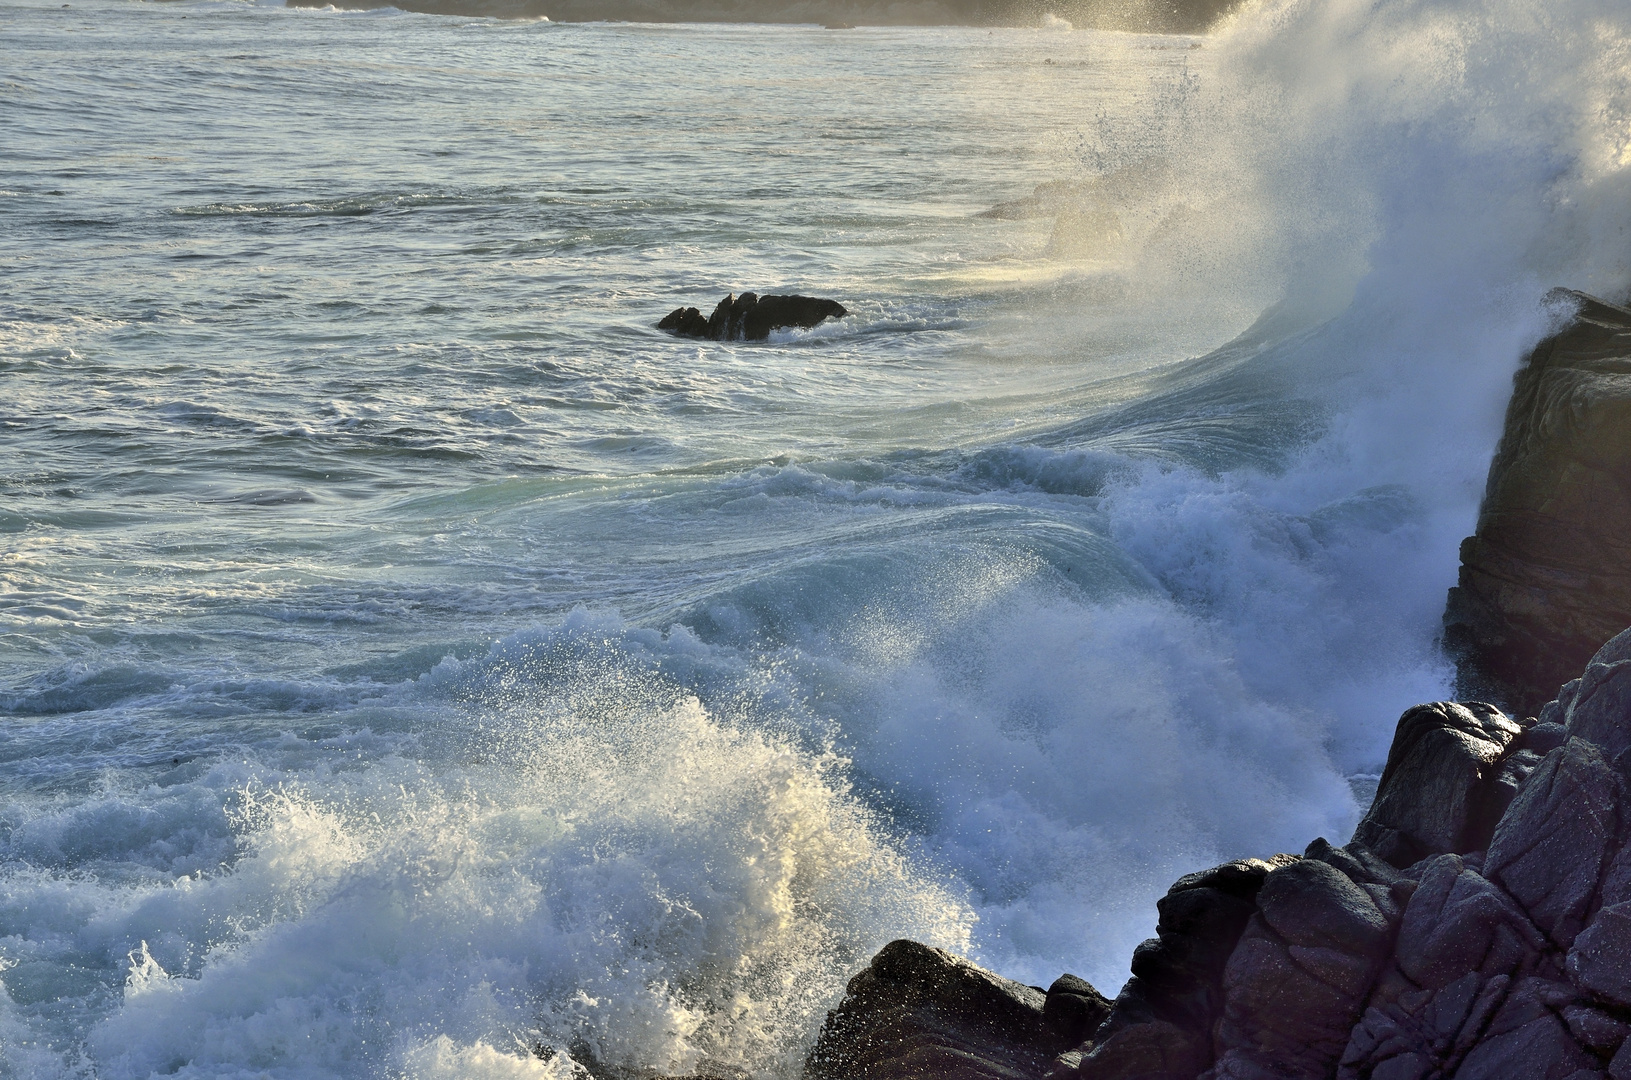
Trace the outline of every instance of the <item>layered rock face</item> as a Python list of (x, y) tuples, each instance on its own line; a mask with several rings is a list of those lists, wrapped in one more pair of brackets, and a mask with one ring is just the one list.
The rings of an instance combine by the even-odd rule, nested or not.
[(1580, 293), (1553, 294), (1578, 305), (1578, 315), (1562, 332), (1538, 345), (1518, 374), (1474, 535), (1462, 544), (1459, 583), (1451, 590), (1445, 617), (1445, 646), (1458, 661), (1461, 694), (1489, 698), (1520, 714), (1533, 714), (1606, 640), (1631, 621), (1631, 312)]
[[(1069, 975), (1047, 992), (1009, 982), (934, 949), (894, 942), (856, 979), (821, 1034), (806, 1070), (811, 1080), (953, 1077), (969, 1080), (1268, 1080), (1274, 1078), (1361, 1080), (1631, 1080), (1631, 630), (1611, 640), (1536, 718), (1515, 719), (1484, 703), (1434, 703), (1404, 713), (1374, 803), (1346, 847), (1316, 839), (1303, 854), (1232, 862), (1179, 880), (1159, 903), (1158, 933), (1134, 953), (1131, 978), (1097, 1024), (1101, 998)], [(1049, 1025), (1047, 1010), (1063, 1016), (1069, 995), (1071, 1024)]]

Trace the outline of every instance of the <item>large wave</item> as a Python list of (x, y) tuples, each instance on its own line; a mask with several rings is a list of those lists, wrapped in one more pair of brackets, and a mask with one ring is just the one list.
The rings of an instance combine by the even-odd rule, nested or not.
[[(241, 752), (176, 761), (154, 781), (108, 780), (94, 798), (20, 799), (6, 809), (0, 911), (28, 933), (1, 942), (0, 1054), (10, 1075), (570, 1076), (580, 1063), (624, 1075), (707, 1071), (789, 1076), (848, 974), (890, 937), (910, 936), (962, 951), (1028, 982), (1073, 969), (1113, 992), (1167, 882), (1198, 865), (1346, 837), (1401, 709), (1450, 687), (1434, 641), (1460, 538), (1469, 532), (1514, 365), (1557, 316), (1541, 299), (1556, 284), (1621, 298), (1631, 286), (1631, 11), (1609, 0), (1282, 0), (1248, 6), (1129, 114), (1090, 118), (1062, 234), (1086, 226), (1108, 237), (1081, 271), (1146, 313), (1210, 305), (1265, 314), (1235, 342), (1199, 360), (1132, 374), (1112, 404), (1017, 443), (905, 453), (877, 461), (780, 462), (637, 502), (651, 528), (758, 537), (757, 559), (736, 575), (699, 573), (661, 611), (577, 613), (419, 675), (278, 688), (342, 719), (334, 730), (242, 739)], [(29, 736), (42, 748), (97, 740), (67, 721)], [(180, 694), (169, 675), (148, 673), (154, 703)], [(1039, 296), (1048, 319), (1090, 318)]]

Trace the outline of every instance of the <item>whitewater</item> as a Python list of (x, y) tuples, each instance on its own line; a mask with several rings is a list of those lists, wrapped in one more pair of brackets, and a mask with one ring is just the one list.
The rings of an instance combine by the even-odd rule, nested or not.
[[(1042, 24), (999, 29), (567, 24), (187, 1), (3, 2), (0, 21), (0, 1078), (710, 1077), (791, 1078), (847, 978), (889, 939), (915, 937), (1034, 984), (1072, 970), (1113, 996), (1169, 882), (1219, 860), (1347, 840), (1403, 708), (1453, 692), (1437, 629), (1519, 359), (1565, 314), (1544, 299), (1559, 284), (1621, 301), (1631, 289), (1631, 12), (1621, 0), (1266, 0), (1204, 37), (1129, 35)], [(835, 297), (851, 316), (762, 344), (677, 341), (653, 329), (665, 312), (748, 289)]]

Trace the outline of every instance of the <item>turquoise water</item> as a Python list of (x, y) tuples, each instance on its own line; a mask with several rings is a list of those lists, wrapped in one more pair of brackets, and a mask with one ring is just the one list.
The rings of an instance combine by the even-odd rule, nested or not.
[[(1551, 284), (1624, 291), (1626, 14), (1581, 1), (1541, 28), (1491, 0), (1446, 23), (1432, 5), (1282, 4), (1209, 40), (1074, 31), (550, 24), (193, 2), (0, 5), (0, 986), (0, 1075), (345, 1077), (695, 1073), (791, 1074), (849, 974), (892, 937), (929, 939), (1035, 983), (1072, 969), (1113, 993), (1167, 883), (1201, 864), (1345, 837), (1402, 708), (1449, 691), (1434, 637), (1516, 362), (1554, 316), (1538, 300)], [(663, 313), (746, 289), (833, 296), (851, 316), (762, 344), (681, 342), (653, 329)], [(995, 218), (982, 211), (1063, 182), (1069, 214)], [(1509, 59), (1539, 57), (1514, 87)]]

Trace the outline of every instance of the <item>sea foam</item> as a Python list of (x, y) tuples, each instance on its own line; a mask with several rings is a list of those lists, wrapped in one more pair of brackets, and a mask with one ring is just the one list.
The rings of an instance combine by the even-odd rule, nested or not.
[[(517, 481), (424, 500), (428, 551), (471, 520), (487, 530), (460, 573), (505, 567), (512, 592), (422, 588), (376, 599), (363, 584), (247, 587), (233, 602), (274, 623), (364, 629), (437, 618), (464, 596), (496, 624), (544, 574), (582, 572), (591, 585), (682, 567), (616, 611), (589, 607), (475, 644), (441, 640), (282, 680), (137, 641), (132, 662), (68, 655), (12, 695), (17, 745), (98, 767), (97, 780), (40, 773), (7, 799), (0, 850), (0, 1058), (13, 1076), (570, 1076), (577, 1061), (629, 1075), (722, 1068), (789, 1077), (846, 978), (891, 937), (916, 936), (1040, 984), (1071, 968), (1113, 993), (1167, 883), (1205, 863), (1344, 839), (1402, 708), (1450, 692), (1436, 621), (1473, 516), (1514, 364), (1559, 316), (1541, 303), (1552, 285), (1626, 294), (1631, 14), (1608, 0), (1407, 2), (1282, 0), (1247, 5), (1177, 72), (1165, 68), (1121, 115), (1082, 118), (1077, 158), (1089, 210), (1118, 216), (1122, 244), (1079, 270), (1081, 291), (1045, 281), (1011, 322), (1043, 342), (1069, 341), (1104, 311), (1074, 310), (1090, 294), (1134, 326), (1195, 310), (1228, 312), (1234, 343), (1189, 363), (1125, 362), (1114, 387), (1078, 391), (1093, 407), (1024, 434), (866, 453), (714, 464), (697, 474), (614, 486), (592, 507)], [(704, 401), (710, 416), (767, 413), (801, 383), (776, 364), (826, 348), (820, 334), (704, 372), (582, 374), (581, 414), (736, 371), (762, 396), (726, 386)], [(334, 402), (332, 430), (302, 419), (302, 455), (365, 426), (357, 461), (403, 442), (441, 452), (443, 434), (427, 419), (399, 426), (400, 404)], [(544, 540), (585, 520), (580, 545), (600, 556), (557, 571)], [(520, 366), (529, 393), (568, 385), (554, 360)], [(19, 346), (61, 356), (54, 329), (12, 321)], [(608, 454), (682, 440), (597, 429)], [(948, 334), (969, 324), (960, 314), (898, 328)], [(1105, 56), (1139, 43), (1075, 32)], [(619, 540), (636, 531), (653, 541), (625, 565)], [(408, 557), (382, 540), (370, 566)], [(208, 205), (299, 206), (283, 197)]]

